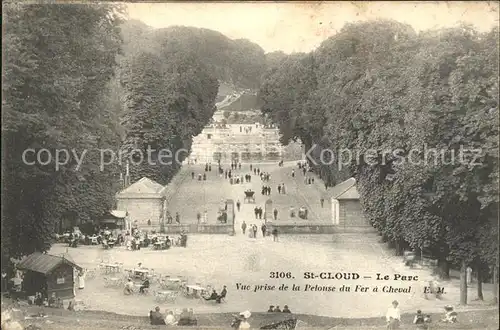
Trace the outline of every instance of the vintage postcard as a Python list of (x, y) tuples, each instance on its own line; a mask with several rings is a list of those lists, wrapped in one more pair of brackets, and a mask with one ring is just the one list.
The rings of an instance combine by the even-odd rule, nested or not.
[(217, 329), (498, 329), (499, 75), (499, 2), (361, 2), (181, 2), (7, 1), (2, 6), (2, 116), (1, 329), (83, 330), (184, 328)]

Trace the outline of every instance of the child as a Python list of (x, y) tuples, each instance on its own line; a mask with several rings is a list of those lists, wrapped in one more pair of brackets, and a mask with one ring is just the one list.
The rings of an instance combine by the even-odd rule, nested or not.
[(457, 321), (457, 314), (454, 310), (452, 306), (447, 305), (446, 307), (445, 305), (445, 316), (442, 320), (442, 322), (449, 323), (456, 323)]
[(428, 327), (425, 321), (425, 318), (421, 311), (422, 310), (418, 310), (415, 316), (413, 323), (417, 325), (417, 329), (428, 329)]

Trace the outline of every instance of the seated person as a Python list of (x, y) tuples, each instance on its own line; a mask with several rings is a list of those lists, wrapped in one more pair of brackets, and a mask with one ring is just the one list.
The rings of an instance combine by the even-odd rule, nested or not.
[(274, 306), (272, 305), (271, 304), (267, 312), (274, 312)]
[(132, 280), (132, 279), (129, 278), (127, 283), (126, 284), (124, 288), (124, 294), (129, 295), (133, 293), (134, 291), (134, 284)]
[(421, 310), (418, 310), (414, 318), (413, 324), (417, 325), (417, 329), (426, 329), (428, 328), (425, 321), (424, 315), (422, 314)]
[(150, 285), (149, 280), (150, 279), (145, 279), (141, 285), (139, 290), (141, 294), (142, 293), (145, 293), (145, 289), (148, 289)]
[(291, 313), (291, 312), (288, 306), (286, 305), (285, 305), (282, 311), (282, 313)]
[(154, 312), (150, 312), (150, 319), (151, 325), (166, 325), (163, 315), (160, 313), (160, 309), (158, 306), (156, 307)]
[(453, 307), (448, 305), (449, 306), (445, 306), (445, 315), (443, 319), (442, 318), (442, 322), (449, 323), (456, 323), (457, 321), (457, 314), (454, 310)]
[(40, 292), (37, 292), (35, 295), (35, 299), (34, 301), (35, 305), (40, 306), (44, 305), (43, 304), (43, 298)]
[(169, 311), (165, 319), (166, 326), (167, 325), (176, 325), (177, 323), (175, 319), (175, 317), (172, 311)]
[(63, 302), (61, 298), (57, 298), (56, 305), (55, 303), (55, 308), (62, 308), (64, 307)]
[(224, 299), (226, 297), (227, 293), (227, 287), (224, 285), (220, 295), (215, 299), (217, 303), (221, 303), (222, 299)]
[(206, 297), (203, 298), (208, 301), (211, 300), (217, 300), (219, 296), (216, 291), (215, 289), (214, 289), (211, 294), (208, 298)]
[(57, 301), (56, 296), (55, 292), (54, 294), (53, 292), (51, 296), (48, 300), (48, 306), (51, 307), (55, 307), (56, 301)]
[(179, 320), (177, 323), (178, 326), (186, 326), (191, 325), (191, 320), (190, 315), (187, 308), (184, 308), (179, 318)]
[(421, 311), (422, 310), (417, 310), (417, 312), (414, 318), (414, 319), (413, 323), (416, 324), (422, 324), (426, 321), (424, 321), (424, 317)]

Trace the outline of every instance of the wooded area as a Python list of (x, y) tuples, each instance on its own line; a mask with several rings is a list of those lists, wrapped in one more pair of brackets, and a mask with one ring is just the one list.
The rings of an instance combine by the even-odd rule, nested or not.
[[(279, 124), (284, 143), (296, 139), (303, 141), (307, 150), (314, 145), (319, 145), (311, 154), (310, 163), (330, 187), (350, 176), (356, 177), (365, 215), (386, 241), (390, 242), (400, 255), (404, 249), (422, 250), (438, 258), (442, 277), (449, 276), (449, 265), (461, 270), (465, 282), (465, 269), (469, 265), (482, 276), (497, 279), (498, 273), (498, 29), (485, 33), (479, 33), (469, 26), (417, 33), (409, 26), (392, 21), (375, 21), (346, 25), (339, 33), (323, 42), (320, 47), (311, 53), (290, 55), (267, 72), (259, 94), (264, 105), (262, 110)], [(339, 152), (344, 149), (361, 155), (339, 165)], [(472, 155), (459, 159), (460, 148), (471, 151), (480, 149), (480, 155), (472, 165)], [(438, 150), (437, 156), (425, 155), (424, 146)], [(466, 290), (462, 290), (462, 303), (467, 303)]]

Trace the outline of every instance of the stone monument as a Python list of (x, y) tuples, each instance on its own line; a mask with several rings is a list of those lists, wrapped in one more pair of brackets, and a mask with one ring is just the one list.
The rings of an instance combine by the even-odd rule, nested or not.
[(273, 203), (271, 199), (268, 199), (265, 203), (265, 207), (264, 218), (266, 221), (273, 221)]

